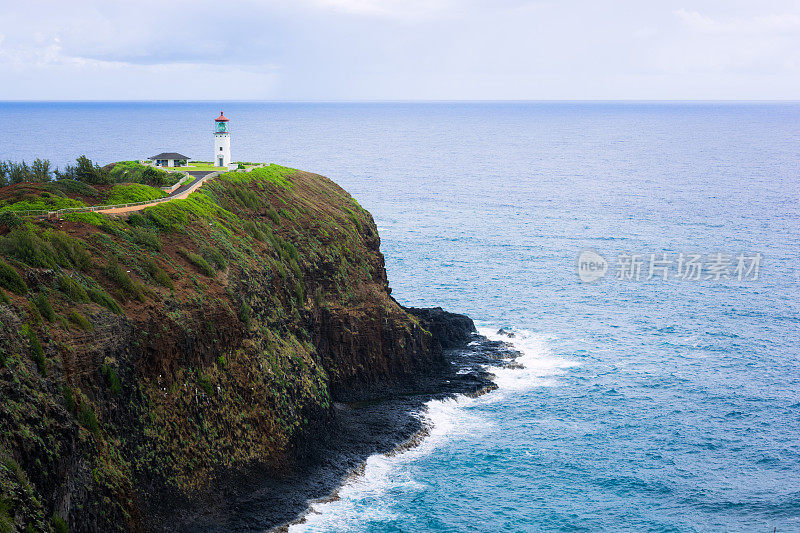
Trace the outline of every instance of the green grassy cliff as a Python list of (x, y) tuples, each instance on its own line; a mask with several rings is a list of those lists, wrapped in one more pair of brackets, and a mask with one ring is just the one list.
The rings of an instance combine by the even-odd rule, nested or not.
[(292, 468), (293, 449), (306, 431), (320, 429), (332, 415), (332, 400), (361, 398), (441, 362), (428, 332), (390, 297), (377, 231), (371, 215), (337, 185), (321, 176), (273, 165), (245, 173), (229, 172), (209, 182), (187, 199), (170, 201), (118, 219), (91, 212), (53, 221), (22, 219), (9, 212), (17, 204), (107, 203), (108, 198), (159, 196), (139, 186), (114, 187), (69, 183), (18, 184), (0, 190), (0, 530), (141, 530), (145, 516), (160, 498), (192, 500), (225, 476), (257, 467), (276, 472)]

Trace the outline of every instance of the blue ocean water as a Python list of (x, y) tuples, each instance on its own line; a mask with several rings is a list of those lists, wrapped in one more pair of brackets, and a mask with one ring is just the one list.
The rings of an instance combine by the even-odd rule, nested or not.
[[(349, 190), (377, 219), (394, 296), (405, 305), (437, 305), (471, 315), (493, 339), (501, 326), (513, 329), (524, 369), (497, 369), (498, 390), (481, 397), (432, 402), (423, 414), (432, 428), (419, 447), (391, 456), (376, 456), (339, 491), (337, 500), (316, 504), (296, 531), (773, 531), (800, 531), (800, 189), (800, 103), (555, 103), (301, 104), (227, 103), (222, 107), (231, 121), (233, 159), (277, 162), (327, 175)], [(0, 159), (45, 156), (61, 165), (83, 153), (102, 163), (175, 150), (206, 161), (212, 156), (212, 121), (221, 108), (217, 103), (0, 103), (8, 127), (0, 136)], [(759, 279), (694, 280), (646, 278), (650, 253), (677, 259), (680, 254), (761, 254)], [(592, 248), (610, 261), (608, 275), (595, 283), (581, 283), (575, 267), (579, 253)], [(616, 256), (641, 253), (645, 263), (640, 281), (616, 280)]]

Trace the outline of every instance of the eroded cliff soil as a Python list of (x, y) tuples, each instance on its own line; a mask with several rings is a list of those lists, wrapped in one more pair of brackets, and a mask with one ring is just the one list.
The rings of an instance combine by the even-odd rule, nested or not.
[[(214, 485), (241, 473), (261, 471), (277, 476), (292, 471), (308, 435), (321, 434), (335, 417), (334, 402), (368, 399), (443, 365), (442, 343), (391, 298), (376, 228), (371, 215), (342, 189), (324, 177), (273, 165), (247, 173), (228, 173), (208, 183), (188, 199), (165, 203), (119, 220), (95, 214), (70, 216), (70, 220), (22, 222), (17, 217), (0, 217), (0, 451), (0, 530), (56, 530), (65, 524), (73, 531), (142, 530), (153, 510), (203, 497)], [(51, 195), (42, 185), (0, 189), (1, 197)], [(91, 195), (82, 183), (75, 191)]]

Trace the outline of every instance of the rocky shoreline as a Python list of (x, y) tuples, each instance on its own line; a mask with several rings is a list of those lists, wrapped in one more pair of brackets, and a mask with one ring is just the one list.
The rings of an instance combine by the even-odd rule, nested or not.
[(413, 380), (386, 389), (383, 395), (366, 394), (357, 400), (345, 402), (334, 401), (332, 420), (315, 431), (306, 433), (298, 444), (292, 471), (279, 476), (266, 472), (258, 472), (228, 483), (200, 506), (194, 505), (178, 513), (178, 520), (153, 529), (168, 531), (285, 531), (292, 523), (301, 522), (311, 502), (335, 498), (338, 490), (349, 476), (359, 474), (369, 455), (396, 452), (414, 446), (425, 437), (428, 429), (418, 415), (428, 401), (458, 395), (478, 396), (498, 388), (483, 367), (509, 364), (518, 354), (508, 344), (489, 340), (478, 334), (472, 321), (468, 316), (446, 312), (440, 308), (422, 309), (408, 308), (433, 335), (442, 350), (443, 364), (428, 373), (415, 376)]

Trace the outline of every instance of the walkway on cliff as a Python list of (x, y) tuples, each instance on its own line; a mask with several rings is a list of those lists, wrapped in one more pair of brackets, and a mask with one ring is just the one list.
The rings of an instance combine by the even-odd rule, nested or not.
[[(139, 211), (151, 206), (177, 199), (184, 199), (201, 187), (203, 183), (226, 172), (231, 172), (231, 171), (188, 171), (187, 174), (195, 179), (180, 186), (166, 196), (155, 200), (149, 201), (112, 205), (101, 205), (73, 208), (68, 208), (55, 211), (34, 210), (30, 211), (14, 211), (20, 216), (56, 218), (69, 213), (92, 212), (111, 214), (121, 214)], [(265, 167), (264, 163), (243, 169), (237, 169), (232, 172), (249, 172), (256, 168)]]
[(206, 180), (218, 176), (222, 171), (199, 171), (186, 173), (195, 178), (192, 181), (181, 186), (167, 195), (166, 197), (145, 203), (127, 204), (116, 206), (94, 206), (98, 208), (92, 210), (95, 212), (109, 214), (117, 214), (128, 213), (142, 210), (148, 207), (176, 199), (185, 199), (193, 192), (199, 188)]

